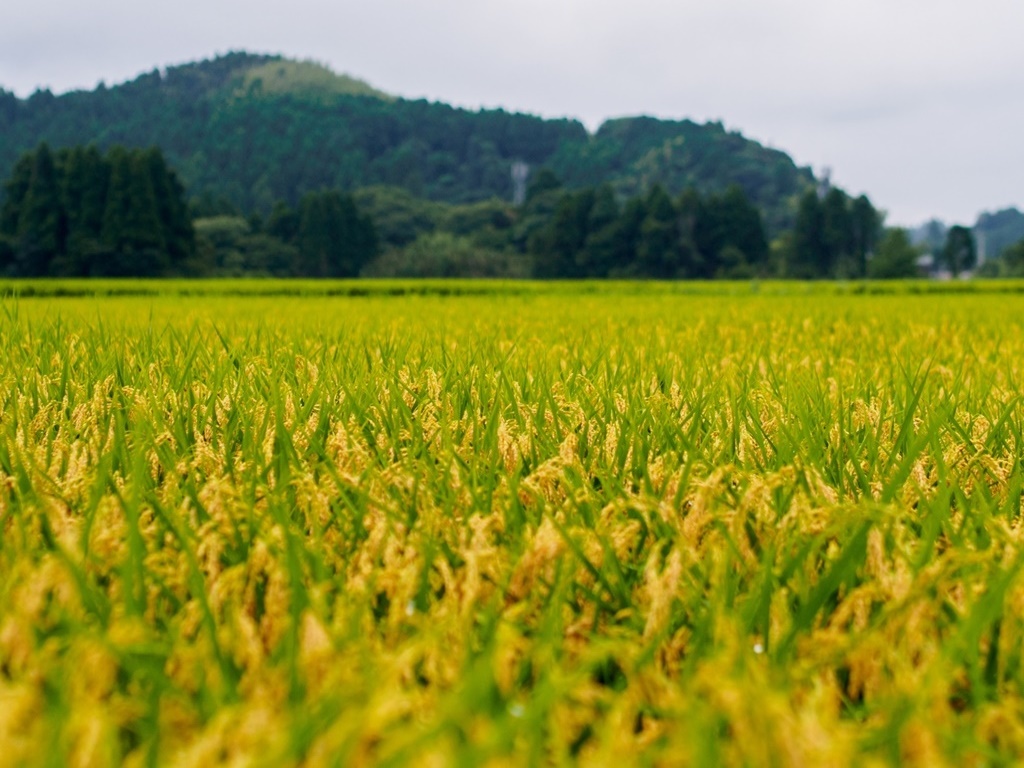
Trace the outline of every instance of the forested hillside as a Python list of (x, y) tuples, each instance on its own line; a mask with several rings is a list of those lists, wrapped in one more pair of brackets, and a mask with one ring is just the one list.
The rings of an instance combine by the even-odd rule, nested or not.
[(241, 210), (268, 213), (279, 199), (295, 206), (305, 192), (325, 188), (353, 191), (376, 184), (402, 188), (418, 197), (454, 204), (514, 197), (512, 166), (524, 162), (534, 174), (542, 167), (551, 168), (569, 189), (609, 184), (621, 199), (646, 193), (657, 184), (674, 196), (691, 187), (703, 194), (722, 193), (734, 184), (762, 211), (770, 233), (793, 224), (798, 196), (814, 181), (809, 170), (798, 168), (786, 154), (766, 148), (714, 123), (672, 122), (641, 117), (608, 121), (593, 135), (574, 119), (549, 120), (497, 110), (473, 112), (441, 104), (391, 98), (360, 81), (335, 74), (317, 64), (235, 52), (217, 59), (151, 72), (122, 85), (60, 95), (41, 90), (25, 100), (0, 91), (0, 178), (8, 178), (19, 155), (45, 141), (56, 148), (93, 144), (99, 147), (160, 147), (192, 197), (227, 201)]

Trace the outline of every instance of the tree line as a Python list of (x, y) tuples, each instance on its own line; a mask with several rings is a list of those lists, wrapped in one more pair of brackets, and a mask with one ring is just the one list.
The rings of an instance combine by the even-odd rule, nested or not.
[[(195, 222), (181, 183), (159, 149), (131, 150), (116, 146), (104, 155), (94, 147), (79, 147), (52, 152), (45, 143), (20, 158), (3, 189), (3, 202), (0, 208), (0, 273), (18, 277), (137, 276), (183, 276), (225, 273), (217, 263), (217, 222)], [(249, 243), (263, 254), (264, 262), (257, 268), (241, 270), (286, 276), (353, 277), (377, 254), (377, 236), (371, 220), (359, 212), (351, 196), (328, 190), (305, 193), (295, 208), (281, 201), (274, 207), (262, 239)]]
[[(603, 277), (637, 277), (667, 279), (743, 278), (770, 273), (768, 244), (761, 214), (737, 185), (720, 194), (701, 195), (691, 187), (674, 200), (661, 185), (655, 185), (645, 194), (634, 197), (620, 205), (610, 184), (559, 194), (548, 222), (529, 235), (527, 245), (535, 265), (536, 277), (580, 278)], [(536, 184), (525, 206), (544, 205), (543, 196), (558, 189), (542, 178)]]
[(0, 213), (0, 268), (15, 276), (125, 276), (129, 275), (152, 276), (179, 272), (194, 251), (194, 234), (181, 184), (158, 150), (128, 150), (118, 147), (103, 155), (93, 147), (53, 152), (45, 144), (21, 157), (4, 189), (4, 201)]
[[(738, 185), (704, 195), (692, 187), (673, 197), (657, 182), (642, 193), (626, 198), (609, 183), (577, 188), (565, 186), (552, 170), (532, 172), (522, 205), (496, 199), (451, 205), (418, 197), (401, 188), (378, 186), (347, 193), (330, 189), (304, 192), (294, 206), (281, 199), (266, 213), (239, 210), (231, 201), (205, 194), (187, 201), (181, 181), (158, 149), (137, 150), (114, 147), (104, 154), (92, 146), (53, 151), (43, 144), (19, 158), (0, 198), (0, 274), (11, 276), (307, 276), (311, 277), (412, 276), (699, 279), (772, 277), (810, 279), (895, 278), (917, 276), (922, 249), (913, 245), (906, 230), (885, 228), (884, 217), (864, 195), (853, 199), (840, 189), (809, 189), (794, 203), (793, 226), (771, 238), (761, 210)], [(954, 274), (974, 268), (977, 252), (969, 229), (952, 226), (937, 256), (941, 265)], [(1016, 274), (1019, 248), (1001, 262), (985, 264), (987, 274)]]

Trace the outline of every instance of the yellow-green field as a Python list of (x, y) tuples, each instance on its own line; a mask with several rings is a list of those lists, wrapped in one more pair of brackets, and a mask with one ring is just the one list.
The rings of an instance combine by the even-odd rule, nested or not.
[(1021, 515), (1024, 432), (1024, 295), (1012, 291), (888, 292), (797, 286), (676, 287), (455, 284), (447, 296), (389, 283), (354, 292), (283, 284), (233, 290), (178, 284), (99, 297), (37, 285), (5, 290), (0, 312), (0, 765), (809, 765), (996, 765), (1024, 760), (1024, 534)]

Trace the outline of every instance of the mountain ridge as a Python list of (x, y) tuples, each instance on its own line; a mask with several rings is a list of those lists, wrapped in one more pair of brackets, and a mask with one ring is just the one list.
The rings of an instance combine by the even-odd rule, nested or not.
[(89, 144), (161, 147), (193, 195), (223, 199), (244, 210), (267, 211), (278, 198), (294, 202), (306, 191), (326, 187), (353, 190), (380, 184), (400, 187), (427, 199), (459, 203), (514, 196), (513, 165), (521, 162), (533, 170), (550, 167), (569, 188), (609, 182), (624, 199), (660, 184), (674, 195), (692, 186), (704, 193), (723, 191), (735, 183), (763, 210), (769, 227), (777, 231), (792, 221), (797, 197), (816, 181), (810, 169), (799, 167), (785, 151), (770, 149), (717, 122), (700, 123), (640, 116), (609, 119), (591, 134), (578, 119), (550, 119), (498, 109), (473, 111), (446, 104), (391, 96), (354, 77), (334, 73), (322, 64), (242, 51), (147, 72), (125, 83), (57, 95), (41, 90), (24, 99), (0, 90), (0, 177), (6, 177), (18, 155), (45, 140), (55, 147)]

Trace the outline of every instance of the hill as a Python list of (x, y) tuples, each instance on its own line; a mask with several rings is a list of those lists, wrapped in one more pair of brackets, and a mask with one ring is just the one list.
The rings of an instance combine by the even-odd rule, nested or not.
[(0, 178), (6, 178), (20, 154), (46, 140), (53, 148), (93, 143), (100, 148), (160, 146), (192, 195), (225, 200), (243, 210), (269, 211), (277, 199), (294, 203), (307, 191), (327, 187), (354, 190), (373, 185), (397, 186), (431, 200), (460, 203), (513, 196), (512, 166), (521, 162), (533, 170), (549, 166), (569, 188), (608, 182), (625, 198), (661, 183), (673, 195), (691, 186), (707, 194), (737, 183), (763, 212), (770, 231), (792, 223), (797, 196), (814, 182), (810, 170), (798, 167), (786, 153), (766, 148), (714, 122), (666, 121), (644, 117), (615, 119), (591, 134), (575, 119), (548, 119), (496, 110), (471, 111), (442, 104), (391, 97), (358, 80), (334, 73), (322, 65), (248, 53), (232, 53), (216, 59), (156, 70), (120, 85), (57, 95), (41, 90), (24, 99), (0, 90)]
[(1009, 247), (1024, 240), (1024, 213), (1015, 208), (1009, 208), (992, 213), (986, 212), (980, 215), (974, 227), (975, 236), (979, 243), (979, 248), (984, 247), (986, 258), (999, 257)]
[(295, 61), (279, 59), (243, 69), (239, 77), (240, 83), (234, 94), (238, 98), (284, 95), (299, 96), (309, 99), (327, 101), (336, 96), (367, 96), (391, 101), (390, 96), (374, 88), (362, 80), (335, 73), (325, 66), (314, 61)]

